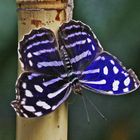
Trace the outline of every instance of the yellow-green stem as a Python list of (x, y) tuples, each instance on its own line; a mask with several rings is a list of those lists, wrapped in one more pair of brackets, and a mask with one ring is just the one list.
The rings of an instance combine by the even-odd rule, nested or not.
[[(46, 27), (52, 29), (56, 34), (58, 29), (58, 28), (62, 23), (71, 19), (72, 15), (73, 1), (71, 0), (21, 0), (17, 0), (18, 16), (18, 33), (19, 41), (23, 38), (24, 34), (25, 34), (29, 33), (32, 29), (42, 27)], [(43, 117), (31, 119), (29, 119), (18, 117), (17, 118), (16, 140), (67, 140), (67, 129), (68, 123), (67, 125), (68, 113), (68, 109), (66, 104), (65, 103), (58, 108), (55, 112), (51, 113), (50, 114)], [(19, 65), (19, 73), (21, 73), (21, 69)]]

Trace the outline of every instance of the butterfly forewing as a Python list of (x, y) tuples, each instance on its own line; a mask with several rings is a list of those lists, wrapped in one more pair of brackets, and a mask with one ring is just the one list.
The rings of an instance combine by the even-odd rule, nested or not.
[(60, 57), (59, 53), (57, 49), (57, 45), (56, 40), (54, 34), (51, 30), (43, 28), (39, 28), (41, 29), (32, 30), (31, 33), (28, 34), (24, 36), (23, 40), (19, 43), (19, 52), (20, 60), (23, 65), (23, 68), (28, 71), (33, 71), (50, 74), (57, 74), (57, 75), (65, 72), (64, 67), (63, 61), (60, 58)]
[(66, 23), (65, 23), (60, 27), (58, 32), (60, 49), (64, 47), (69, 55), (70, 61), (72, 65), (74, 71), (81, 71), (87, 66), (89, 62), (95, 58), (96, 54), (100, 52), (102, 49), (102, 48), (95, 36), (92, 32), (90, 28), (82, 22), (78, 21), (71, 20), (70, 22)]
[(140, 83), (135, 74), (132, 70), (126, 70), (126, 68), (122, 66), (121, 62), (119, 62), (117, 58), (106, 52), (102, 52), (87, 68), (82, 72), (82, 76), (80, 81), (83, 85), (84, 86), (92, 90), (103, 94), (112, 95), (119, 95), (129, 93), (139, 87)]
[(17, 91), (16, 96), (16, 100), (12, 102), (12, 105), (16, 111), (18, 115), (29, 118), (32, 117), (37, 117), (42, 116), (49, 113), (53, 111), (63, 103), (68, 97), (71, 91), (71, 89), (70, 85), (66, 80), (59, 77), (44, 75), (46, 74), (41, 74), (30, 72), (24, 72), (19, 78), (16, 87)]

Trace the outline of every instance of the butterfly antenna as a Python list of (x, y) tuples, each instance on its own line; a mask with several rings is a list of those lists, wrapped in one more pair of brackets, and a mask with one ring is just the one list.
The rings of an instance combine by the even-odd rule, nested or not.
[(90, 121), (89, 114), (87, 108), (86, 102), (85, 101), (85, 97), (84, 99), (83, 94), (82, 96), (81, 94), (84, 105), (84, 107), (86, 112), (88, 124)]
[(90, 99), (85, 95), (86, 98), (89, 102), (95, 109), (100, 116), (104, 119), (107, 120), (107, 119), (101, 112), (97, 107), (91, 100), (92, 99)]

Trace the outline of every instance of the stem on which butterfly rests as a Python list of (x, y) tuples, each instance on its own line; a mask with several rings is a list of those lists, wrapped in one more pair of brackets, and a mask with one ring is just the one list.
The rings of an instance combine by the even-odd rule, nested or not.
[[(73, 0), (17, 0), (18, 16), (18, 35), (19, 41), (22, 39), (25, 34), (29, 33), (32, 29), (36, 28), (45, 27), (49, 28), (55, 32), (56, 34), (58, 29), (58, 28), (62, 23), (71, 19), (72, 18)], [(68, 123), (67, 125), (68, 115), (68, 109), (66, 104), (63, 104), (54, 112), (47, 115), (43, 117), (31, 119), (21, 118), (23, 117), (17, 117), (17, 123), (16, 140), (67, 140), (67, 129)], [(19, 64), (19, 73), (21, 73), (21, 69)]]

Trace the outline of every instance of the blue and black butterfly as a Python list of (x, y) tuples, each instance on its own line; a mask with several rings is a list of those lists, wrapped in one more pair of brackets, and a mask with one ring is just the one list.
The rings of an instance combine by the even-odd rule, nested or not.
[(26, 117), (26, 118), (43, 116), (53, 111), (59, 107), (69, 96), (72, 91), (76, 93), (81, 94), (81, 90), (85, 88), (98, 93), (108, 95), (120, 95), (129, 93), (135, 90), (140, 86), (140, 82), (135, 74), (131, 69), (127, 70), (121, 63), (118, 59), (107, 52), (103, 50), (98, 40), (94, 34), (88, 26), (81, 22), (72, 20), (67, 23), (62, 24), (59, 28), (58, 33), (58, 41), (53, 32), (49, 29), (44, 28), (36, 29), (32, 30), (29, 34), (25, 35), (23, 39), (19, 44), (19, 59), (23, 67), (24, 71), (19, 77), (16, 84), (16, 100), (12, 102), (12, 105), (19, 116)]

